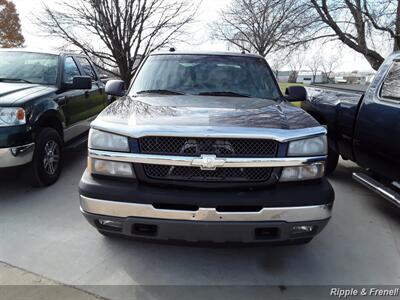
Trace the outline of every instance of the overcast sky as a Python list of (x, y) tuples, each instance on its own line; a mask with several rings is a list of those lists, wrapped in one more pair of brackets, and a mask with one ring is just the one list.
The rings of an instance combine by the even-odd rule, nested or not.
[[(196, 39), (200, 43), (195, 45), (180, 45), (176, 48), (187, 50), (193, 49), (196, 50), (207, 50), (222, 51), (227, 50), (227, 45), (221, 42), (211, 41), (209, 37), (209, 31), (208, 24), (218, 19), (218, 12), (229, 4), (231, 0), (204, 0), (197, 18), (198, 22), (194, 26), (192, 30), (196, 31)], [(55, 40), (47, 37), (40, 36), (31, 21), (32, 19), (31, 14), (40, 11), (43, 2), (51, 6), (56, 2), (53, 0), (12, 0), (16, 4), (22, 25), (22, 29), (26, 42), (26, 46), (41, 49), (60, 47), (60, 41)], [(362, 56), (353, 52), (345, 47), (342, 47), (341, 58), (341, 65), (337, 70), (344, 71), (351, 71), (355, 70), (368, 71), (372, 70), (368, 63)], [(320, 45), (316, 44), (307, 51), (306, 56), (322, 51), (327, 55), (338, 52), (336, 45), (325, 45), (321, 51)]]

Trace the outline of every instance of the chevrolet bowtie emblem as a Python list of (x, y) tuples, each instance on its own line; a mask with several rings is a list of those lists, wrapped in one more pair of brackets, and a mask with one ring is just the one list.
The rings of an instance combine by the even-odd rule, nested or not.
[(225, 163), (225, 159), (217, 159), (217, 155), (201, 155), (201, 157), (200, 158), (196, 158), (192, 160), (192, 166), (198, 167), (202, 170), (208, 170), (213, 171), (211, 170), (216, 170), (217, 167), (223, 167)]

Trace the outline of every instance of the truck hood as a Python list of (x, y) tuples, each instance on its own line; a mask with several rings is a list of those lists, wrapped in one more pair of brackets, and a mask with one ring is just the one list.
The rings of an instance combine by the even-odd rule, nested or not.
[(266, 129), (299, 129), (319, 126), (318, 122), (300, 108), (293, 106), (285, 101), (276, 101), (264, 99), (249, 98), (203, 96), (186, 96), (146, 96), (133, 98), (129, 97), (123, 98), (113, 103), (104, 110), (93, 123), (93, 127), (101, 129), (124, 129), (116, 131), (127, 133), (131, 130), (137, 131), (141, 128), (150, 128), (150, 127), (176, 130), (176, 128), (192, 128), (202, 129), (234, 127)]
[(25, 101), (56, 90), (56, 87), (52, 86), (46, 86), (33, 84), (21, 83), (10, 83), (0, 82), (0, 106), (12, 105), (19, 101)]

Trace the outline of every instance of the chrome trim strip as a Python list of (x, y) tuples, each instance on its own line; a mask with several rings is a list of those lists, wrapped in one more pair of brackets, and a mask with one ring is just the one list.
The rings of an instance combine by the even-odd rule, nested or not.
[[(89, 157), (96, 159), (125, 162), (136, 163), (161, 165), (180, 166), (190, 167), (195, 165), (193, 163), (200, 159), (200, 157), (171, 156), (144, 154), (128, 153), (104, 151), (100, 150), (89, 149)], [(218, 158), (219, 161), (224, 161), (224, 165), (219, 166), (224, 168), (257, 167), (287, 167), (307, 165), (325, 162), (327, 156), (317, 156), (313, 157), (294, 157), (272, 158)]]
[(258, 212), (219, 212), (214, 208), (200, 208), (196, 211), (192, 211), (155, 209), (152, 205), (107, 201), (89, 198), (81, 195), (80, 200), (81, 211), (85, 212), (100, 215), (125, 218), (128, 217), (136, 217), (160, 219), (199, 221), (230, 222), (235, 221), (275, 221), (298, 222), (324, 220), (331, 217), (331, 205), (308, 206), (296, 207), (284, 207), (264, 208)]
[(362, 173), (353, 173), (352, 177), (358, 182), (372, 191), (373, 191), (384, 198), (389, 201), (393, 204), (400, 208), (400, 194), (398, 193), (367, 175)]
[(257, 128), (235, 127), (222, 127), (200, 126), (176, 126), (154, 125), (143, 125), (124, 123), (123, 124), (104, 121), (97, 119), (90, 125), (95, 129), (126, 136), (133, 138), (139, 138), (147, 136), (183, 137), (214, 138), (238, 138), (261, 139), (271, 139), (280, 142), (288, 142), (294, 140), (309, 138), (327, 134), (327, 130), (321, 126), (308, 128), (296, 129)]
[(7, 148), (0, 148), (0, 168), (2, 168), (18, 166), (26, 164), (32, 161), (35, 146), (34, 142), (29, 144), (15, 147)]

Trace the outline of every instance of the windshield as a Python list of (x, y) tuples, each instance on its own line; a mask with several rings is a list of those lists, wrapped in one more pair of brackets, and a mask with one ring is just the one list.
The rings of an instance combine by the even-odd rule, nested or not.
[(58, 60), (58, 56), (54, 55), (36, 53), (18, 52), (6, 51), (4, 52), (0, 52), (0, 81), (15, 82), (25, 82), (37, 84), (56, 85)]
[(149, 57), (140, 71), (129, 93), (132, 96), (147, 93), (182, 94), (189, 94), (209, 96), (226, 96), (249, 97), (273, 99), (277, 99), (281, 96), (275, 81), (271, 72), (264, 60), (260, 58), (240, 56), (196, 55), (155, 55)]

